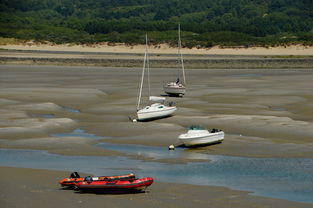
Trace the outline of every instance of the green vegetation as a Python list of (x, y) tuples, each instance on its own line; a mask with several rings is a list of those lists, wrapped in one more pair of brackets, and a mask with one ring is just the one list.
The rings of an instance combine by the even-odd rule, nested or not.
[(232, 46), (239, 45), (249, 46), (254, 45), (272, 46), (277, 45), (298, 44), (313, 45), (313, 0), (195, 0), (191, 1), (187, 0), (61, 0), (1, 0), (0, 5), (0, 37), (7, 38), (14, 38), (23, 40), (50, 41), (56, 43), (93, 43), (106, 41), (111, 42), (123, 42), (129, 44), (143, 43), (145, 34), (147, 32), (152, 43), (162, 43), (177, 44), (177, 23), (181, 22), (183, 45), (187, 47), (210, 47), (216, 45)]

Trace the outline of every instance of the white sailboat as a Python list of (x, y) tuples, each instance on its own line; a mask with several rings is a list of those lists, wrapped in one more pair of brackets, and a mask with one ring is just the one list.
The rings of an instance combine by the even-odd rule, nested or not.
[(177, 60), (181, 63), (183, 79), (181, 82), (178, 75), (176, 82), (172, 82), (166, 83), (163, 87), (166, 94), (174, 96), (182, 96), (185, 94), (186, 90), (186, 81), (185, 76), (184, 65), (183, 56), (181, 52), (181, 42), (180, 27), (180, 23), (178, 26), (178, 53), (179, 59)]
[[(152, 120), (169, 116), (171, 115), (177, 110), (176, 106), (174, 106), (171, 102), (169, 105), (165, 105), (165, 97), (150, 96), (150, 77), (149, 79), (150, 74), (149, 69), (148, 48), (148, 44), (147, 35), (146, 36), (146, 46), (144, 60), (143, 68), (142, 72), (140, 88), (138, 101), (137, 108), (137, 119), (134, 121), (141, 121)], [(148, 75), (147, 73), (148, 80), (149, 98), (149, 102), (150, 104), (140, 109), (140, 105), (143, 85), (146, 67), (147, 69)]]

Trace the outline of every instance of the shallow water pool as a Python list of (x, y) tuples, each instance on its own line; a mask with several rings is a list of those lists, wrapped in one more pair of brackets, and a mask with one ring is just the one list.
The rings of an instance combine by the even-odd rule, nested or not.
[(87, 133), (85, 130), (78, 128), (76, 130), (75, 128), (72, 132), (68, 133), (64, 133), (50, 134), (51, 136), (58, 137), (65, 137), (63, 138), (70, 137), (75, 137), (75, 136), (88, 138), (95, 139), (100, 140), (98, 139), (103, 139), (104, 137), (94, 135), (94, 134)]

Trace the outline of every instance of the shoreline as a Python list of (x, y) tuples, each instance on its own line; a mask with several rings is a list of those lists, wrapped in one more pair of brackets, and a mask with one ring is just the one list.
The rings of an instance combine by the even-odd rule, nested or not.
[[(126, 53), (120, 51), (116, 52), (94, 52), (70, 51), (62, 50), (64, 51), (34, 50), (20, 50), (11, 49), (7, 50), (0, 50), (0, 64), (36, 65), (53, 65), (76, 66), (90, 66), (113, 67), (119, 67), (142, 68), (143, 56), (140, 50), (133, 53), (128, 52)], [(280, 55), (233, 55), (201, 54), (184, 54), (184, 64), (187, 69), (272, 69), (309, 68), (313, 68), (313, 56), (308, 55), (304, 56), (298, 55), (290, 55), (286, 56)], [(175, 68), (179, 67), (177, 60), (177, 55), (173, 53), (155, 53), (150, 55), (149, 59), (152, 67), (155, 68)]]
[[(271, 60), (267, 59), (263, 60), (211, 60), (189, 61), (185, 59), (185, 67), (191, 70), (194, 69), (313, 69), (313, 58), (309, 59), (287, 59)], [(42, 58), (4, 58), (0, 57), (0, 64), (5, 65), (39, 65), (46, 66), (44, 65), (67, 66), (91, 66), (104, 67), (127, 68), (138, 68), (142, 67), (142, 60), (134, 60), (106, 59), (71, 59), (63, 58), (65, 59)], [(164, 68), (171, 69), (177, 68), (177, 64), (175, 60), (161, 60), (155, 61), (151, 60), (150, 63), (156, 68)]]

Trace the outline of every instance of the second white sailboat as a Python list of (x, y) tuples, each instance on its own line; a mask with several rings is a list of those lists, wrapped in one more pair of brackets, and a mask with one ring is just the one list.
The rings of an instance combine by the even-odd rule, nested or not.
[(178, 75), (176, 82), (170, 82), (166, 84), (163, 86), (164, 90), (165, 93), (171, 96), (182, 96), (185, 94), (186, 90), (186, 83), (184, 65), (183, 56), (181, 52), (181, 42), (180, 27), (180, 23), (178, 26), (178, 56), (179, 56), (178, 60), (181, 64), (183, 79), (184, 80), (180, 80)]

